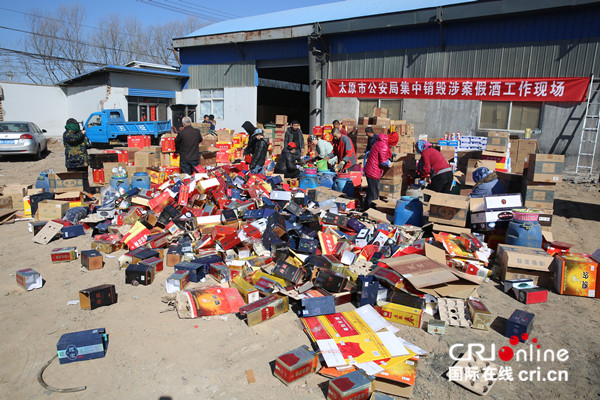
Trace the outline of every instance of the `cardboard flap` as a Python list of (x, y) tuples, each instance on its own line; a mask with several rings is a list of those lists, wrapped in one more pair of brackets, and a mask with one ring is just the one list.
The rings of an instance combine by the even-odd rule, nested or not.
[(436, 298), (437, 297), (446, 297), (461, 298), (465, 299), (471, 296), (476, 292), (478, 285), (471, 284), (465, 283), (453, 283), (434, 289), (437, 294)]
[(461, 235), (459, 234), (466, 233), (472, 233), (471, 229), (454, 226), (444, 225), (443, 225), (435, 223), (433, 225), (433, 230), (437, 232), (444, 232), (456, 234)]
[(465, 196), (455, 195), (433, 192), (430, 201), (430, 205), (441, 205), (447, 207), (463, 209), (468, 209), (469, 203), (469, 197)]
[(18, 210), (7, 209), (0, 209), (0, 225), (10, 223), (14, 223), (17, 211)]
[(484, 282), (485, 278), (481, 276), (467, 274), (457, 270), (448, 267), (449, 270), (455, 275), (460, 278), (469, 282), (477, 285), (478, 287), (482, 283)]
[(470, 211), (473, 212), (481, 212), (485, 211), (485, 199), (482, 197), (478, 198), (470, 198), (469, 203)]
[(54, 200), (58, 200), (79, 199), (81, 198), (81, 192), (79, 191), (71, 191), (62, 193), (55, 194)]
[(443, 249), (428, 243), (425, 243), (425, 256), (443, 265), (446, 265), (446, 251)]
[(377, 210), (371, 208), (366, 211), (366, 213), (370, 219), (378, 221), (385, 222), (393, 223), (394, 217), (388, 214), (386, 214)]
[(31, 239), (36, 243), (45, 245), (49, 243), (56, 235), (60, 233), (63, 226), (62, 224), (52, 221), (50, 221)]
[(454, 281), (458, 281), (458, 277), (451, 273), (447, 267), (427, 257), (416, 254), (412, 254), (399, 257), (395, 257), (382, 259), (380, 261), (386, 264), (392, 269), (403, 276), (406, 279), (417, 289), (438, 285)]

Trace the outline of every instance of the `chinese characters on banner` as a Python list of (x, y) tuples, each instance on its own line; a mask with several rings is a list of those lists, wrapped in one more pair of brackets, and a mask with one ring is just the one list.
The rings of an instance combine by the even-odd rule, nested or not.
[(349, 97), (395, 99), (405, 98), (504, 101), (516, 101), (581, 102), (585, 101), (589, 84), (590, 77), (578, 77), (576, 78), (513, 78), (505, 79), (483, 78), (430, 78), (346, 79), (328, 79), (327, 84), (327, 97)]

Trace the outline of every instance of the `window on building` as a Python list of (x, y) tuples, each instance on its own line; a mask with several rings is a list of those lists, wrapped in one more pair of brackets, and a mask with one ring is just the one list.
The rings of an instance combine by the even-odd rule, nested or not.
[(366, 99), (364, 100), (359, 100), (359, 117), (373, 117), (373, 108), (376, 107), (384, 108), (388, 109), (388, 118), (392, 120), (402, 120), (401, 110), (402, 112), (402, 100), (382, 100)]
[(528, 128), (533, 129), (539, 129), (542, 103), (538, 102), (482, 102), (480, 115), (479, 126), (480, 129), (492, 129), (515, 131), (524, 131)]
[(200, 114), (205, 115), (214, 115), (216, 119), (224, 119), (224, 89), (201, 89), (200, 92), (201, 103), (200, 106)]
[(170, 105), (172, 99), (166, 98), (153, 98), (149, 97), (127, 96), (128, 106), (128, 121), (159, 121), (167, 120), (167, 109)]

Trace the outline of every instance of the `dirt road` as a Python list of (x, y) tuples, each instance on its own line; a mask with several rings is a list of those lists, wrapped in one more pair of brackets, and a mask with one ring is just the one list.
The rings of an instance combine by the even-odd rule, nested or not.
[[(0, 309), (2, 346), (0, 350), (0, 399), (192, 399), (323, 399), (327, 379), (315, 374), (291, 387), (286, 386), (273, 376), (271, 363), (278, 355), (310, 342), (293, 311), (251, 328), (233, 315), (224, 320), (181, 320), (160, 298), (166, 295), (164, 283), (170, 271), (160, 272), (151, 287), (125, 285), (123, 271), (118, 268), (116, 257), (105, 256), (106, 265), (101, 271), (81, 272), (79, 261), (57, 264), (50, 263), (50, 250), (55, 247), (74, 246), (81, 250), (90, 248), (90, 236), (55, 241), (46, 247), (32, 243), (26, 222), (0, 226), (0, 277)], [(512, 361), (501, 364), (512, 368), (513, 381), (499, 381), (488, 396), (494, 399), (512, 399), (597, 398), (600, 394), (598, 379), (600, 368), (600, 300), (550, 294), (547, 304), (524, 305), (504, 294), (497, 283), (488, 282), (479, 291), (482, 300), (497, 318), (489, 332), (450, 327), (444, 336), (431, 336), (421, 329), (400, 326), (399, 335), (430, 352), (420, 362), (413, 399), (475, 399), (480, 397), (445, 379), (445, 374), (453, 363), (449, 355), (449, 347), (458, 343), (482, 343), (487, 354), (509, 344), (503, 335), (505, 321), (516, 308), (535, 313), (533, 335), (544, 350), (568, 350), (568, 360), (564, 362)], [(592, 252), (600, 246), (600, 204), (599, 187), (560, 183), (553, 229), (555, 239), (575, 244), (576, 251)], [(57, 340), (64, 333), (95, 328), (106, 328), (110, 342), (106, 358), (63, 365), (54, 362), (44, 374), (47, 383), (56, 387), (88, 386), (85, 391), (72, 395), (47, 392), (36, 382), (36, 374), (43, 364), (55, 354)], [(33, 183), (40, 170), (51, 168), (64, 171), (62, 147), (53, 142), (46, 158), (38, 162), (0, 159), (0, 183)], [(119, 298), (117, 304), (92, 311), (81, 310), (78, 305), (67, 305), (67, 301), (77, 299), (79, 290), (105, 283), (115, 283)], [(26, 292), (15, 284), (15, 270), (32, 267), (41, 273), (46, 283), (42, 289)], [(568, 382), (542, 381), (550, 370), (567, 371)], [(254, 371), (257, 383), (247, 384), (246, 370)], [(518, 378), (521, 371), (537, 371), (539, 366), (540, 376), (526, 372), (527, 382)], [(529, 349), (529, 345), (519, 344), (514, 349)]]

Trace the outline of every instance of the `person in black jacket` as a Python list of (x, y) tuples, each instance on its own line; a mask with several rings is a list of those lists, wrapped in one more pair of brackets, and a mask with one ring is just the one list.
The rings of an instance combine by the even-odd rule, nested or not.
[(252, 157), (249, 168), (250, 173), (257, 174), (264, 173), (264, 167), (267, 155), (268, 147), (269, 145), (266, 139), (264, 139), (263, 133), (263, 129), (255, 129), (252, 135), (251, 139), (254, 145), (253, 144), (254, 149), (252, 153)]
[(203, 139), (199, 130), (191, 126), (191, 118), (187, 117), (182, 118), (183, 128), (178, 134), (175, 140), (176, 149), (180, 156), (180, 164), (181, 172), (191, 175), (195, 167), (199, 165), (199, 145)]
[(300, 172), (296, 164), (296, 159), (297, 147), (295, 143), (291, 142), (283, 150), (279, 157), (275, 166), (274, 171), (277, 174), (283, 174), (285, 178), (295, 178), (299, 177)]
[(249, 139), (248, 144), (243, 151), (243, 156), (247, 163), (249, 163), (252, 155), (255, 150), (256, 138), (254, 135), (254, 133), (257, 128), (249, 121), (245, 121), (242, 127), (249, 135)]
[(295, 157), (298, 161), (301, 157), (303, 152), (304, 146), (304, 142), (303, 133), (300, 127), (300, 123), (296, 120), (293, 120), (291, 125), (286, 131), (284, 137), (284, 146), (283, 144), (284, 149), (287, 148), (287, 145), (292, 142), (296, 144), (296, 148)]

